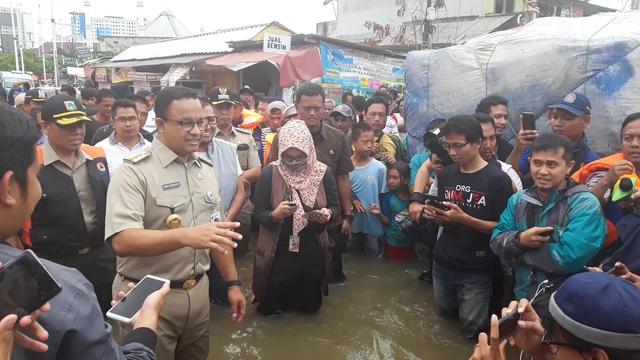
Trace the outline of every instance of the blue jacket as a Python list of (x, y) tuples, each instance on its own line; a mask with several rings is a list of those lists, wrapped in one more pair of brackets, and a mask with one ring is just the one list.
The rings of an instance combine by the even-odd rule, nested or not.
[[(527, 297), (543, 281), (551, 275), (563, 275), (577, 273), (595, 257), (603, 245), (606, 232), (605, 220), (598, 199), (584, 186), (568, 182), (565, 190), (553, 191), (545, 203), (539, 197), (535, 186), (527, 190), (519, 191), (510, 198), (507, 206), (493, 232), (490, 246), (505, 268), (515, 271), (515, 294), (518, 299)], [(520, 233), (534, 226), (542, 227), (555, 226), (550, 242), (537, 249), (524, 247), (519, 242)]]

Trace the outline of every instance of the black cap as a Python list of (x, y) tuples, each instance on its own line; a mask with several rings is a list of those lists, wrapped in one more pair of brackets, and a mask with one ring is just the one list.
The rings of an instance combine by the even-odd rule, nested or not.
[(28, 105), (31, 101), (36, 102), (44, 102), (47, 100), (45, 91), (41, 89), (32, 89), (28, 91), (27, 91), (25, 95), (25, 101)]
[(41, 111), (43, 121), (51, 123), (55, 122), (60, 125), (69, 125), (74, 124), (80, 121), (91, 121), (91, 120), (82, 109), (82, 105), (78, 99), (65, 95), (59, 95), (49, 98), (44, 104)]
[(223, 87), (214, 87), (210, 93), (209, 99), (213, 105), (215, 105), (227, 102), (236, 105), (234, 104), (240, 103), (241, 100), (238, 94), (231, 90), (227, 88)]
[(240, 94), (245, 93), (250, 93), (251, 95), (255, 95), (255, 93), (252, 88), (247, 85), (245, 85), (240, 89), (238, 93)]

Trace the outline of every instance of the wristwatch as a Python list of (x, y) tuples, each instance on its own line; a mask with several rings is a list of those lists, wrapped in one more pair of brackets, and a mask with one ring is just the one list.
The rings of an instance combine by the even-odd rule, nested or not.
[(237, 280), (233, 280), (224, 282), (224, 285), (228, 288), (232, 287), (233, 286), (237, 286), (241, 287), (242, 283), (241, 283), (240, 279), (235, 279)]
[(350, 223), (352, 223), (354, 220), (354, 215), (352, 214), (346, 214), (342, 216), (342, 219), (348, 221)]
[(428, 197), (424, 194), (419, 192), (413, 192), (410, 196), (409, 202), (412, 203), (416, 202), (424, 204), (427, 198)]

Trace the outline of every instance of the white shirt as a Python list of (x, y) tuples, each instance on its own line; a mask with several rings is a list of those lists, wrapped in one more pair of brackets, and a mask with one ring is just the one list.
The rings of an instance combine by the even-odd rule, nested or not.
[(388, 116), (386, 122), (385, 129), (384, 127), (383, 132), (388, 134), (391, 135), (399, 136), (398, 126), (396, 122), (390, 117), (392, 116)]
[(95, 146), (102, 148), (105, 152), (106, 158), (108, 165), (110, 178), (114, 176), (113, 175), (123, 162), (124, 158), (134, 153), (141, 151), (151, 144), (151, 143), (144, 139), (140, 133), (139, 136), (139, 142), (131, 149), (122, 144), (117, 141), (114, 130), (109, 137), (97, 143)]
[(153, 134), (156, 130), (156, 126), (155, 121), (156, 115), (154, 109), (150, 109), (152, 110), (149, 110), (147, 119), (143, 129)]

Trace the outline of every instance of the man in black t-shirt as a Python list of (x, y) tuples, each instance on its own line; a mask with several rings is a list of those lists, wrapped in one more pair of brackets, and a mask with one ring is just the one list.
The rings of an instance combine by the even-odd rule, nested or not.
[(490, 235), (513, 192), (511, 180), (498, 166), (489, 165), (480, 155), (479, 149), (482, 145), (483, 133), (479, 123), (473, 116), (456, 116), (448, 120), (442, 129), (445, 140), (443, 145), (455, 163), (446, 167), (441, 175), (437, 175), (438, 187), (438, 199), (443, 202), (440, 209), (433, 206), (427, 206), (424, 211), (426, 215), (442, 226), (442, 232), (436, 243), (434, 250), (433, 283), (434, 297), (441, 313), (445, 315), (458, 315), (462, 326), (463, 335), (473, 338), (487, 318), (492, 291), (492, 275), (495, 259), (489, 247)]

